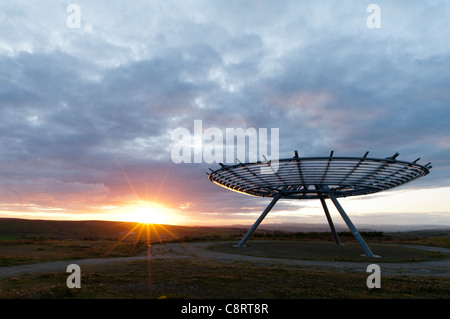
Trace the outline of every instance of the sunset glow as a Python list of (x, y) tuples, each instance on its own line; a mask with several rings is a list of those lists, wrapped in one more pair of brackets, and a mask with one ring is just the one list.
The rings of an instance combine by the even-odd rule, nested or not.
[[(133, 1), (124, 5), (117, 2), (81, 1), (74, 6), (56, 5), (47, 0), (37, 1), (0, 1), (0, 11), (8, 19), (1, 19), (0, 62), (2, 73), (0, 80), (0, 218), (67, 220), (100, 220), (179, 225), (251, 225), (269, 203), (267, 198), (253, 198), (213, 185), (206, 175), (224, 165), (249, 162), (256, 157), (292, 158), (296, 149), (299, 157), (327, 156), (334, 149), (336, 156), (362, 157), (368, 150), (372, 158), (385, 158), (398, 152), (401, 160), (421, 164), (432, 163), (433, 168), (427, 176), (392, 191), (342, 200), (342, 204), (356, 223), (450, 225), (450, 209), (447, 198), (450, 190), (450, 125), (449, 64), (450, 42), (445, 40), (450, 30), (448, 5), (438, 1), (415, 1), (414, 10), (407, 12), (405, 3), (389, 2), (381, 4), (381, 25), (374, 26), (366, 4), (355, 1), (336, 2), (270, 1)], [(320, 202), (281, 200), (264, 222), (271, 223), (326, 223)]]
[(133, 222), (137, 222), (147, 224), (178, 224), (177, 219), (172, 210), (158, 203), (144, 201), (140, 201), (135, 204), (129, 205), (115, 209), (117, 214), (113, 214), (113, 219), (118, 220)]

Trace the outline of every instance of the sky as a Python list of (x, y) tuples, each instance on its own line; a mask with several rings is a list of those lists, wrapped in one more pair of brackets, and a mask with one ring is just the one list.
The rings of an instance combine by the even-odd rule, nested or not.
[[(173, 132), (181, 127), (194, 135), (196, 121), (201, 121), (203, 134), (210, 128), (220, 132), (235, 128), (277, 129), (279, 158), (292, 157), (295, 149), (302, 156), (328, 156), (333, 149), (335, 156), (361, 156), (370, 151), (370, 156), (384, 158), (399, 152), (399, 160), (412, 161), (419, 157), (421, 165), (431, 161), (433, 167), (429, 175), (395, 189), (367, 196), (342, 199), (341, 203), (354, 222), (365, 224), (421, 224), (450, 225), (450, 204), (447, 198), (450, 191), (450, 47), (450, 4), (446, 1), (316, 1), (222, 0), (36, 1), (15, 0), (0, 2), (0, 217), (83, 220), (144, 220), (173, 224), (196, 225), (252, 224), (270, 200), (231, 192), (210, 182), (206, 172), (220, 168), (217, 162), (175, 162)], [(327, 223), (318, 200), (296, 201), (280, 200), (264, 222)]]

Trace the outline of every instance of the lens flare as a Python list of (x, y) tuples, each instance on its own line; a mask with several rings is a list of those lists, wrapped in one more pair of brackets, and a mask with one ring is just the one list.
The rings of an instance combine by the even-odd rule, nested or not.
[(144, 202), (139, 202), (138, 204), (126, 207), (123, 215), (124, 219), (131, 222), (135, 222), (147, 224), (170, 224), (172, 220), (171, 212), (167, 208), (162, 205), (154, 203)]

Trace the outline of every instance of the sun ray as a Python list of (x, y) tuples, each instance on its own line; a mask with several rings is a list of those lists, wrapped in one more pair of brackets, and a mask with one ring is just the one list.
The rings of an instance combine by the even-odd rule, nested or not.
[(192, 252), (197, 255), (201, 255), (199, 252), (192, 248), (193, 247), (184, 242), (173, 233), (169, 230), (163, 225), (157, 225), (160, 227), (168, 233), (176, 240), (181, 244), (188, 250)]
[(138, 196), (138, 194), (135, 189), (132, 183), (127, 174), (120, 163), (120, 161), (115, 157), (114, 157), (119, 167), (123, 174), (123, 175), (127, 182), (131, 190), (135, 196)]
[(140, 241), (142, 233), (144, 229), (145, 224), (139, 224), (140, 226), (138, 234), (135, 239), (133, 247), (133, 249), (135, 249), (138, 242), (139, 241)]
[(150, 229), (149, 224), (146, 225), (147, 235), (147, 263), (148, 281), (149, 297), (152, 297), (152, 283), (151, 264), (151, 244)]
[(129, 236), (133, 233), (136, 228), (139, 227), (139, 224), (137, 224), (126, 234), (109, 249), (104, 253), (103, 257), (106, 257), (108, 255), (121, 243)]
[(160, 236), (156, 227), (155, 228), (155, 224), (149, 224), (151, 227), (153, 231), (153, 232), (157, 238), (159, 243), (162, 244), (164, 244)]
[(160, 224), (159, 227), (160, 227), (165, 231), (168, 233), (175, 239), (181, 243), (183, 241), (180, 239), (173, 233), (165, 227), (166, 226)]
[(170, 168), (172, 167), (168, 166), (167, 168), (164, 176), (160, 183), (158, 188), (155, 194), (154, 199), (155, 200), (157, 200), (162, 189), (168, 176), (171, 169)]
[(158, 198), (163, 188), (171, 169), (170, 165), (167, 168), (163, 177), (152, 197), (152, 201), (147, 200), (150, 198), (148, 192), (145, 201), (140, 197), (128, 175), (118, 159), (115, 158), (116, 162), (122, 173), (131, 191), (136, 197), (134, 204), (125, 206), (120, 208), (123, 213), (123, 220), (137, 223), (127, 233), (104, 254), (104, 258), (108, 255), (119, 245), (138, 229), (137, 235), (133, 244), (133, 251), (141, 240), (145, 230), (145, 235), (148, 282), (148, 294), (151, 299), (152, 295), (152, 278), (151, 265), (152, 253), (151, 249), (152, 243), (152, 233), (157, 243), (164, 245), (164, 241), (160, 234), (161, 229), (178, 241), (183, 244), (182, 240), (168, 229), (161, 224), (170, 224), (171, 212), (168, 208), (158, 202)]

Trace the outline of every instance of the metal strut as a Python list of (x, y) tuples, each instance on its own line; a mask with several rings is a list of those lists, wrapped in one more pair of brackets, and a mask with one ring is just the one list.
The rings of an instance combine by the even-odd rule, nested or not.
[(324, 198), (321, 197), (320, 200), (322, 204), (327, 219), (331, 230), (336, 243), (340, 246), (341, 244), (337, 233), (330, 215)]
[(380, 257), (373, 254), (369, 247), (366, 243), (363, 238), (354, 225), (342, 207), (337, 200), (335, 196), (331, 191), (327, 194), (332, 201), (341, 215), (348, 227), (351, 231), (356, 239), (357, 239), (363, 249), (365, 253), (365, 256), (370, 257)]
[(276, 203), (279, 199), (281, 196), (281, 194), (277, 194), (263, 212), (254, 224), (249, 230), (246, 234), (237, 245), (233, 246), (236, 247), (243, 247), (245, 243), (248, 239), (253, 233), (266, 216)]
[[(321, 197), (320, 196), (320, 200), (323, 208), (329, 225), (336, 243), (340, 246), (341, 244), (333, 222), (330, 214), (325, 201), (325, 198)], [(320, 191), (321, 189), (321, 187), (317, 185), (315, 185), (316, 190)]]

